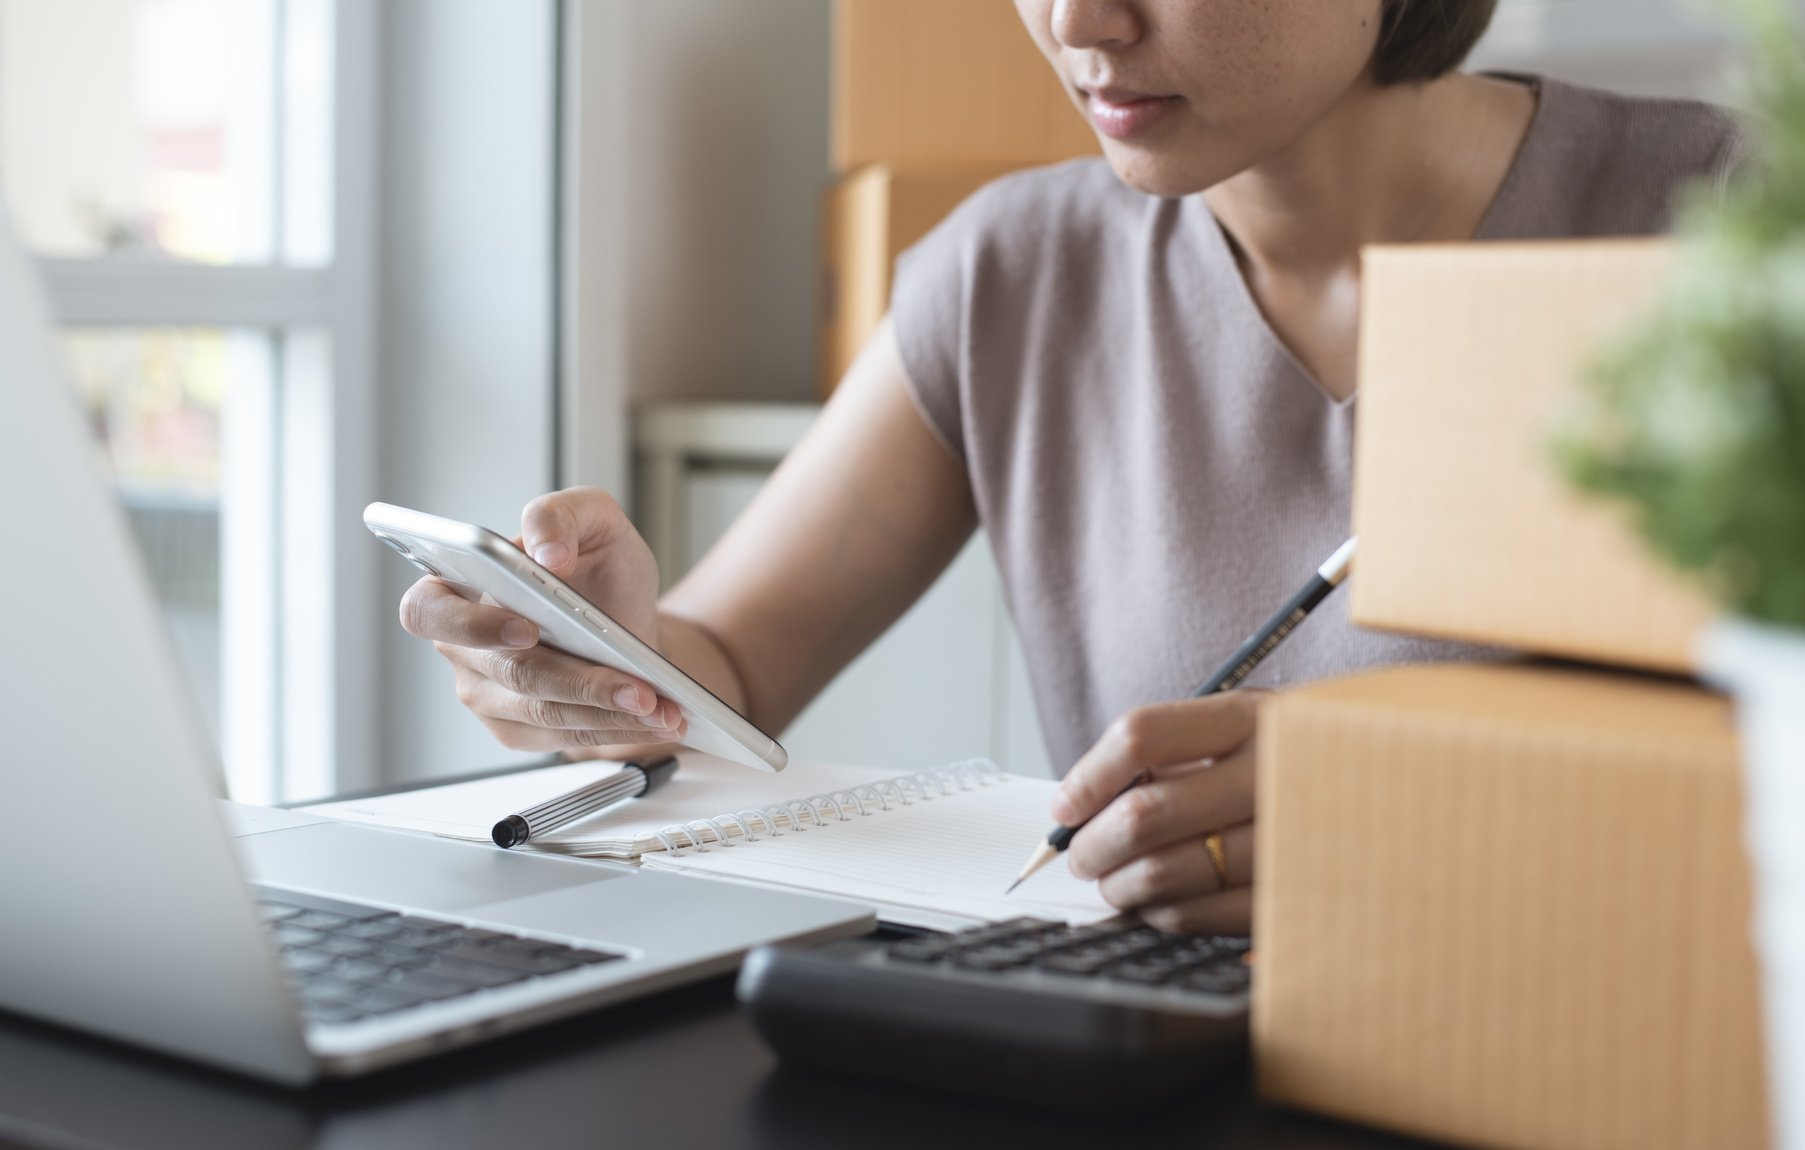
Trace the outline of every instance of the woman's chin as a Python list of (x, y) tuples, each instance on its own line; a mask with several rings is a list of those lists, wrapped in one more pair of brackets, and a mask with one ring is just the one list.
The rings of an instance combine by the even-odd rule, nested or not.
[(1215, 166), (1198, 164), (1194, 155), (1178, 157), (1147, 148), (1106, 143), (1104, 150), (1106, 159), (1119, 179), (1128, 186), (1147, 195), (1164, 198), (1178, 198), (1204, 191), (1232, 173), (1213, 170)]

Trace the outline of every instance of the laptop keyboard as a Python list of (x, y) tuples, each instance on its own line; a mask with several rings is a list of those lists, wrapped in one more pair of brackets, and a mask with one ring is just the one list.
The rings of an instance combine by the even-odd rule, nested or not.
[(402, 914), (349, 902), (287, 891), (258, 891), (260, 911), (279, 948), (279, 957), (305, 1017), (315, 1023), (345, 1023), (621, 959), (621, 954), (567, 946), (517, 935)]

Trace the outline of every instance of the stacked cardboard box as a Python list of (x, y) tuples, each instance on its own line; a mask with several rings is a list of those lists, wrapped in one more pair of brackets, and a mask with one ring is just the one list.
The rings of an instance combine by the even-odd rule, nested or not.
[(934, 226), (973, 190), (1006, 171), (1098, 152), (1095, 137), (1030, 37), (1009, 0), (835, 0), (832, 159), (839, 177), (827, 192), (824, 210), (820, 365), (822, 394), (832, 391), (887, 309), (895, 257)]
[(1365, 260), (1354, 518), (1360, 539), (1359, 578), (1350, 582), (1352, 618), (1367, 626), (1515, 647), (1578, 659), (1686, 673), (1695, 636), (1712, 614), (1703, 594), (1655, 561), (1616, 508), (1574, 494), (1558, 478), (1549, 445), (1588, 351), (1647, 298), (1671, 260), (1666, 242), (1643, 241), (1374, 249)]
[(1621, 242), (1375, 250), (1365, 260), (1355, 504), (1360, 550), (1350, 587), (1355, 621), (1392, 630), (1476, 641), (1597, 663), (1553, 669), (1528, 662), (1399, 669), (1307, 686), (1274, 699), (1262, 728), (1255, 1041), (1262, 1091), (1277, 1100), (1464, 1144), (1529, 1148), (1759, 1148), (1767, 1136), (1736, 747), (1727, 702), (1688, 682), (1619, 668), (1684, 671), (1693, 638), (1711, 614), (1702, 596), (1648, 558), (1620, 515), (1564, 492), (1547, 444), (1591, 347), (1648, 295), (1670, 258), (1664, 244)]

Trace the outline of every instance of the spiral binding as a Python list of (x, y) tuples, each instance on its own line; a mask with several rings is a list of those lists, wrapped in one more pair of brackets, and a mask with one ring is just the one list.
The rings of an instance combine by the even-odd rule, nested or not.
[(905, 806), (1000, 781), (1004, 773), (988, 760), (974, 759), (762, 807), (671, 824), (651, 833), (666, 851), (676, 854), (687, 848), (704, 854), (711, 843), (725, 848), (736, 845), (729, 829), (735, 828), (743, 842), (757, 842), (761, 833), (768, 837), (830, 825), (830, 821), (850, 822), (849, 813), (860, 817), (891, 809), (892, 805)]

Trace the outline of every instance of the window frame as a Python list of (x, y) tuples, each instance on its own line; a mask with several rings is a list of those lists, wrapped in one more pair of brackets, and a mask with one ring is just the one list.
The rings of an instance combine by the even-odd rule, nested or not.
[[(272, 546), (259, 562), (227, 564), (221, 582), (263, 583), (263, 591), (240, 600), (268, 605), (274, 645), (254, 667), (228, 641), (221, 679), (249, 678), (263, 702), (250, 723), (228, 728), (221, 750), (229, 795), (250, 802), (293, 802), (378, 784), (380, 731), (375, 669), (379, 660), (378, 568), (360, 517), (376, 486), (379, 266), (381, 5), (331, 0), (324, 9), (331, 28), (331, 260), (320, 267), (273, 264), (212, 265), (139, 257), (36, 257), (54, 319), (59, 326), (253, 328), (271, 333), (276, 343), (275, 370)], [(278, 115), (278, 139), (287, 128)]]

